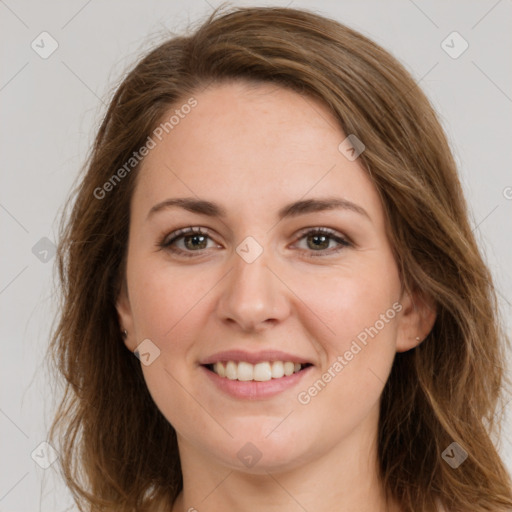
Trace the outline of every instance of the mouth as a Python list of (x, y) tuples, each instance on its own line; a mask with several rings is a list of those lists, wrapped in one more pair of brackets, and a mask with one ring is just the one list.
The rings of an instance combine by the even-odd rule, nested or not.
[(203, 367), (222, 378), (234, 381), (239, 381), (248, 382), (252, 381), (257, 382), (264, 382), (282, 379), (301, 372), (313, 365), (310, 363), (302, 363), (291, 361), (283, 361), (279, 360), (269, 361), (262, 361), (255, 364), (245, 361), (238, 361), (228, 360), (207, 364), (202, 364)]

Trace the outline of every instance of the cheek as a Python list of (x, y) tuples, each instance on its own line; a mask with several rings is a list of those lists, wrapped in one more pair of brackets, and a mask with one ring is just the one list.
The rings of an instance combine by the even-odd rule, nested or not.
[(153, 261), (149, 258), (143, 262), (133, 261), (132, 271), (129, 275), (130, 298), (137, 337), (154, 339), (156, 343), (165, 344), (169, 339), (178, 340), (182, 338), (177, 334), (190, 327), (190, 319), (194, 317), (195, 310), (200, 309), (203, 298), (213, 286), (213, 281), (210, 285), (206, 272), (194, 271), (170, 265), (164, 261)]
[(310, 276), (301, 280), (300, 293), (310, 312), (301, 318), (309, 318), (323, 357), (321, 371), (307, 382), (298, 398), (299, 404), (308, 405), (305, 409), (320, 415), (327, 411), (335, 417), (337, 425), (348, 423), (356, 424), (378, 400), (389, 374), (396, 351), (397, 320), (402, 307), (398, 302), (400, 291), (399, 275), (392, 259), (382, 258), (373, 265), (367, 264), (357, 270), (333, 272), (330, 277), (319, 280)]
[[(141, 365), (148, 390), (159, 409), (171, 424), (179, 431), (189, 432), (191, 424), (204, 424), (204, 411), (199, 407), (195, 407), (190, 392), (194, 394), (193, 387), (190, 383), (191, 370), (195, 362), (199, 332), (205, 320), (205, 296), (214, 284), (204, 277), (209, 273), (203, 273), (189, 269), (181, 269), (160, 263), (147, 261), (142, 264), (134, 261), (129, 281), (131, 295), (130, 300), (134, 317), (135, 333), (139, 342), (145, 339), (151, 340), (160, 350), (159, 356), (149, 366)], [(178, 411), (187, 411), (186, 417)]]
[[(334, 268), (324, 275), (304, 273), (296, 281), (294, 290), (304, 304), (304, 314), (301, 315), (302, 319), (310, 318), (311, 328), (317, 331), (323, 324), (326, 335), (324, 340), (331, 353), (344, 351), (350, 348), (350, 341), (376, 324), (381, 339), (393, 339), (394, 325), (393, 319), (397, 316), (393, 305), (400, 297), (400, 285), (398, 273), (393, 260), (386, 256), (373, 261), (367, 260), (359, 265), (350, 265), (350, 268)], [(383, 322), (380, 318), (388, 313)], [(305, 313), (307, 307), (310, 313)], [(360, 337), (364, 340), (364, 334)]]

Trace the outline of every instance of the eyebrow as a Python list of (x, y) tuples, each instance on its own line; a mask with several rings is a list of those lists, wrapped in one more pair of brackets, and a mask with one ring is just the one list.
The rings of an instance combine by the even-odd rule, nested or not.
[[(278, 219), (281, 220), (285, 217), (295, 217), (310, 213), (336, 209), (348, 210), (359, 214), (371, 221), (370, 216), (364, 208), (348, 200), (337, 197), (328, 197), (295, 201), (285, 206), (278, 211)], [(227, 212), (223, 207), (211, 201), (188, 197), (182, 198), (173, 198), (167, 199), (153, 206), (148, 213), (147, 220), (157, 212), (174, 207), (179, 207), (196, 214), (200, 214), (212, 217), (227, 218)]]

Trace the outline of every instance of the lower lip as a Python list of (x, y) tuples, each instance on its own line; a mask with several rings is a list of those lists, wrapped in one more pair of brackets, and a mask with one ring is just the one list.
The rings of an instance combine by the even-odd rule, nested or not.
[(261, 382), (257, 381), (247, 381), (231, 380), (225, 377), (221, 377), (214, 372), (209, 370), (205, 366), (200, 367), (220, 390), (233, 397), (243, 399), (258, 400), (272, 397), (296, 385), (314, 366), (310, 366), (294, 374), (277, 379), (272, 379), (268, 381)]

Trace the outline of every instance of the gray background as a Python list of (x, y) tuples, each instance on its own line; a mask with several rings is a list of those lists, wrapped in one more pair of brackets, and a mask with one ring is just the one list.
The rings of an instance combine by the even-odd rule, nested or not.
[[(162, 1), (74, 0), (64, 2), (0, 0), (0, 74), (1, 156), (0, 219), (3, 247), (0, 268), (1, 347), (0, 370), (0, 511), (73, 511), (72, 501), (53, 466), (44, 470), (30, 457), (33, 452), (48, 460), (50, 454), (38, 445), (45, 440), (54, 406), (55, 384), (48, 377), (42, 362), (57, 301), (52, 286), (52, 251), (60, 210), (87, 152), (111, 94), (127, 66), (144, 50), (208, 14), (220, 3), (213, 0)], [(232, 5), (274, 5), (310, 8), (335, 18), (371, 37), (401, 60), (425, 90), (440, 115), (458, 163), (465, 192), (470, 203), (473, 227), (498, 285), (501, 311), (510, 328), (512, 293), (512, 192), (511, 153), (512, 61), (511, 0), (451, 1), (310, 1), (288, 0), (281, 2), (232, 2)], [(455, 30), (470, 44), (467, 50), (455, 60), (440, 45)], [(31, 47), (32, 40), (40, 43), (42, 31), (47, 31), (58, 42), (58, 49), (45, 60)], [(510, 470), (512, 469), (511, 414), (499, 448)], [(453, 37), (446, 42), (454, 53), (463, 47)]]

